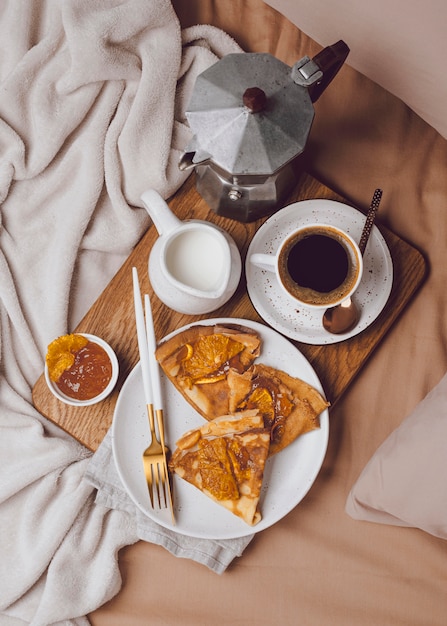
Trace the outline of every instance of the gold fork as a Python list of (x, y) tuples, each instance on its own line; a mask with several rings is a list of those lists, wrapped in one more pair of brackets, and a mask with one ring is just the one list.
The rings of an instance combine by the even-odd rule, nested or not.
[[(151, 437), (152, 439), (150, 444), (143, 453), (143, 459), (144, 471), (148, 487), (152, 507), (154, 507), (154, 493), (156, 496), (159, 508), (168, 506), (166, 490), (166, 486), (169, 481), (169, 477), (166, 470), (165, 456), (166, 450), (162, 444), (157, 438), (154, 419), (154, 409), (152, 404), (148, 404), (147, 408)], [(160, 433), (160, 422), (159, 411), (157, 411), (157, 419)]]
[[(155, 357), (156, 342), (149, 296), (145, 293), (145, 315), (143, 311), (137, 269), (133, 266), (132, 271), (133, 275), (134, 301), (138, 343), (144, 391), (148, 415), (151, 438), (151, 443), (143, 453), (142, 460), (152, 508), (156, 502), (159, 508), (170, 506), (173, 524), (175, 524), (172, 499), (167, 462), (167, 449), (165, 444), (163, 415), (159, 367)], [(154, 416), (156, 416), (159, 436), (157, 439)]]

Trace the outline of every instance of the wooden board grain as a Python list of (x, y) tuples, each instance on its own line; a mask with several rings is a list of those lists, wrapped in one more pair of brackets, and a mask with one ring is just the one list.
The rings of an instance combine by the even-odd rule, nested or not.
[[(246, 291), (244, 272), (236, 292), (229, 302), (212, 314), (193, 316), (178, 313), (163, 305), (153, 293), (148, 278), (147, 263), (150, 250), (158, 235), (152, 225), (129, 257), (88, 312), (75, 330), (96, 334), (110, 343), (117, 353), (120, 366), (120, 375), (115, 389), (111, 396), (100, 404), (87, 407), (71, 407), (60, 402), (49, 392), (42, 374), (33, 389), (33, 400), (36, 407), (43, 415), (60, 426), (91, 450), (96, 450), (111, 425), (115, 403), (123, 383), (139, 358), (134, 318), (131, 268), (136, 265), (140, 277), (142, 292), (151, 294), (156, 335), (158, 339), (188, 323), (211, 317), (234, 317), (263, 322), (252, 305)], [(315, 346), (293, 341), (312, 364), (320, 378), (326, 394), (333, 406), (341, 396), (424, 280), (427, 265), (419, 251), (382, 225), (378, 224), (391, 252), (394, 269), (393, 288), (387, 305), (374, 323), (359, 335), (343, 342), (322, 346)], [(195, 190), (195, 176), (191, 176), (168, 204), (180, 219), (205, 219), (217, 224), (229, 232), (239, 247), (243, 262), (251, 239), (265, 219), (246, 224), (215, 215)], [(307, 174), (303, 172), (290, 198), (290, 202), (315, 198), (323, 198), (347, 202), (344, 198)]]

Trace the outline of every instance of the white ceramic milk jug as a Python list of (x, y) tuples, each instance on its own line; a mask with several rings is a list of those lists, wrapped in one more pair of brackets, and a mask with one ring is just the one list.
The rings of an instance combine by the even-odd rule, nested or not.
[(192, 220), (182, 221), (176, 217), (162, 197), (154, 190), (148, 190), (142, 194), (141, 199), (152, 220), (159, 235), (150, 253), (148, 265), (149, 276), (153, 289), (161, 301), (174, 310), (186, 314), (201, 314), (213, 311), (223, 305), (235, 292), (241, 276), (241, 260), (239, 250), (230, 235), (218, 227), (204, 220)]

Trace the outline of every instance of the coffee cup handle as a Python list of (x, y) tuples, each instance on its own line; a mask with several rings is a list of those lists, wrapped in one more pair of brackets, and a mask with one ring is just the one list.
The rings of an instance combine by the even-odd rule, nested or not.
[(249, 258), (250, 262), (262, 269), (272, 272), (276, 272), (276, 258), (274, 255), (262, 253), (253, 253)]

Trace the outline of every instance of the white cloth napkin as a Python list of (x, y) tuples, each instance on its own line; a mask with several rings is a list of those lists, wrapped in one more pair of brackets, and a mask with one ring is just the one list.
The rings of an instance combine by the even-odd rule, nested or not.
[(178, 557), (189, 558), (205, 565), (217, 573), (222, 574), (234, 558), (240, 556), (245, 548), (252, 539), (253, 535), (232, 540), (215, 541), (189, 537), (162, 527), (143, 514), (133, 503), (122, 484), (116, 469), (113, 456), (111, 442), (111, 435), (110, 430), (89, 463), (85, 478), (97, 488), (96, 502), (108, 508), (126, 511), (134, 521), (138, 538), (143, 540), (161, 545)]
[[(169, 0), (2, 0), (0, 27), (0, 535), (0, 622), (15, 618), (33, 626), (87, 624), (86, 615), (116, 594), (122, 585), (115, 555), (121, 547), (138, 540), (141, 526), (132, 513), (95, 502), (95, 487), (84, 478), (88, 467), (91, 476), (98, 457), (91, 457), (83, 447), (48, 422), (33, 407), (31, 389), (43, 370), (46, 347), (54, 338), (73, 329), (125, 259), (150, 223), (139, 199), (145, 189), (154, 188), (165, 198), (177, 190), (186, 177), (176, 166), (181, 152), (191, 138), (183, 115), (197, 75), (225, 53), (241, 50), (229, 36), (209, 26), (197, 26), (182, 32)], [(215, 556), (224, 565), (222, 551)]]

